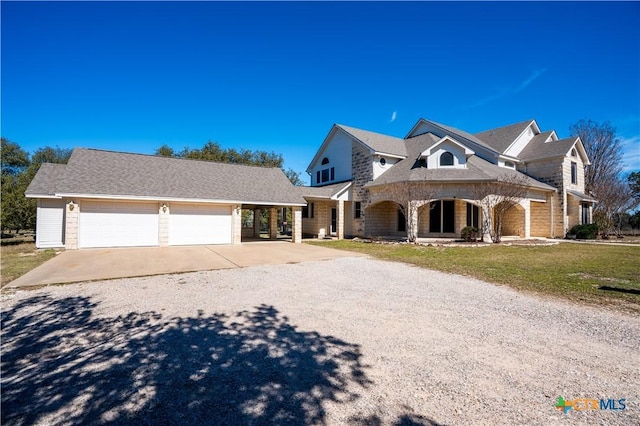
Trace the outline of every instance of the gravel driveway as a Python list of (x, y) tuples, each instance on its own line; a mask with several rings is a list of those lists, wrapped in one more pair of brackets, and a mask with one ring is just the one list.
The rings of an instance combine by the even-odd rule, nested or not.
[[(139, 424), (532, 424), (640, 424), (640, 319), (626, 314), (535, 297), (473, 279), (372, 259), (351, 257), (327, 261), (84, 283), (2, 295), (2, 424), (134, 423)], [(566, 414), (554, 407), (557, 397), (625, 400), (626, 410), (570, 410)]]

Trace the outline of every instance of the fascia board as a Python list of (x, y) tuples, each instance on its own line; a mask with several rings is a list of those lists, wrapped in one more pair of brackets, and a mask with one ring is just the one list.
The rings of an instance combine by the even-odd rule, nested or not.
[(182, 198), (177, 197), (145, 196), (118, 195), (102, 194), (63, 193), (62, 193), (56, 194), (57, 198), (100, 199), (131, 201), (146, 201), (169, 202), (203, 203), (228, 204), (244, 204), (265, 205), (288, 206), (305, 206), (307, 203), (291, 203), (242, 200), (210, 199)]

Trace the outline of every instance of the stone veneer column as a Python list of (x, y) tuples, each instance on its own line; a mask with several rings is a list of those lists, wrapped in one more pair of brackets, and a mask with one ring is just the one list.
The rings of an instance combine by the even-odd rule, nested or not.
[(529, 239), (531, 236), (531, 204), (529, 199), (526, 199), (521, 202), (525, 212), (524, 235), (524, 239)]
[(78, 249), (78, 221), (80, 206), (72, 201), (69, 201), (66, 205), (65, 234), (65, 248), (69, 250)]
[(344, 216), (344, 201), (342, 200), (338, 200), (337, 205), (337, 225), (336, 223), (337, 229), (337, 237), (339, 240), (344, 239), (344, 221), (345, 223)]
[(302, 243), (302, 208), (299, 206), (293, 206), (292, 209), (292, 218), (293, 222), (292, 231), (292, 239), (294, 243)]
[(241, 205), (232, 205), (232, 244), (236, 245), (241, 243), (242, 228), (242, 224)]
[(167, 247), (169, 244), (169, 225), (170, 207), (169, 203), (160, 203), (159, 208), (159, 247)]
[(278, 228), (277, 223), (277, 209), (273, 206), (271, 209), (270, 207), (269, 234), (269, 238), (273, 240), (277, 239)]

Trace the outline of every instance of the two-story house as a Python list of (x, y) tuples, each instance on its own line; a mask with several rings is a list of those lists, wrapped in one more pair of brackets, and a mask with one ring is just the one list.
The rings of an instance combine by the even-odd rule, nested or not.
[(396, 137), (336, 124), (332, 128), (307, 168), (312, 184), (302, 190), (308, 205), (302, 211), (303, 234), (320, 237), (333, 236), (340, 238), (347, 236), (376, 237), (406, 236), (406, 219), (398, 204), (397, 192), (404, 187), (412, 187), (411, 201), (417, 208), (417, 220), (411, 222), (417, 237), (458, 237), (465, 226), (477, 226), (489, 212), (483, 212), (475, 189), (480, 185), (501, 180), (506, 176), (526, 187), (526, 194), (507, 214), (503, 222), (503, 234), (524, 238), (539, 237), (563, 237), (572, 226), (591, 222), (591, 213), (594, 200), (584, 193), (584, 166), (590, 164), (583, 145), (578, 137), (559, 139), (554, 131), (540, 131), (535, 119), (483, 132), (473, 135), (455, 128), (421, 118), (404, 138)]

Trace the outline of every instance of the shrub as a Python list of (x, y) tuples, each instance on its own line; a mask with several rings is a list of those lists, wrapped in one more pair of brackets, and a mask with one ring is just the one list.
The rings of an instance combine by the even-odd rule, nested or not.
[(479, 229), (475, 227), (471, 226), (467, 226), (461, 230), (461, 238), (465, 240), (467, 242), (471, 242), (471, 241), (475, 242), (477, 240), (479, 233)]
[(577, 225), (570, 229), (569, 234), (575, 235), (577, 239), (596, 239), (598, 235), (599, 229), (597, 224), (587, 224), (583, 225)]

